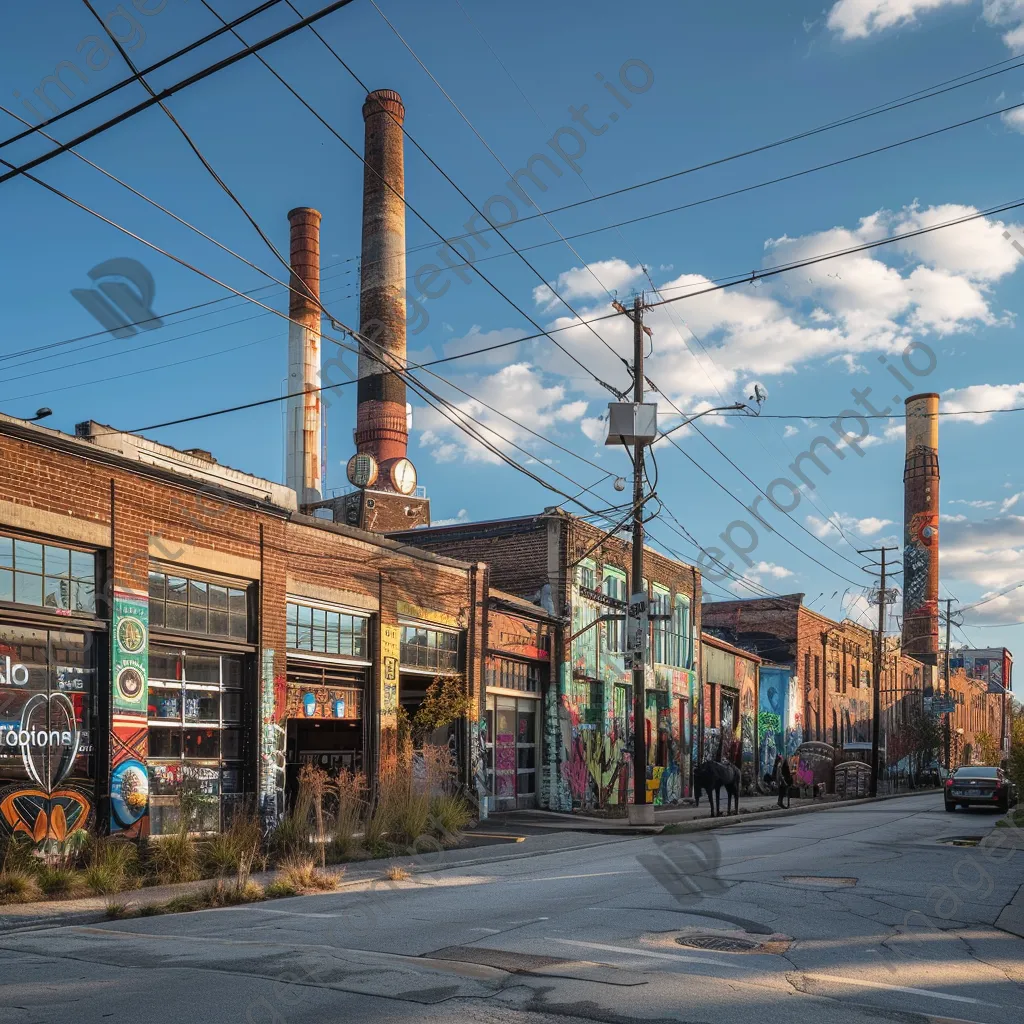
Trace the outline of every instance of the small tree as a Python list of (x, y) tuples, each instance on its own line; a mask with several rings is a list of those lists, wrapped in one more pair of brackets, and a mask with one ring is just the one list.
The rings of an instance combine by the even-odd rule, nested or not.
[(465, 682), (460, 676), (448, 674), (435, 677), (427, 689), (424, 700), (412, 719), (412, 733), (414, 742), (418, 747), (436, 730), (447, 726), (469, 715), (472, 705)]
[(1019, 790), (1024, 790), (1024, 706), (1013, 699), (1010, 709), (1010, 748), (1008, 758), (1008, 771)]
[(994, 766), (998, 765), (999, 757), (999, 750), (998, 745), (992, 736), (987, 732), (981, 732), (976, 735), (976, 742), (983, 764), (990, 766)]

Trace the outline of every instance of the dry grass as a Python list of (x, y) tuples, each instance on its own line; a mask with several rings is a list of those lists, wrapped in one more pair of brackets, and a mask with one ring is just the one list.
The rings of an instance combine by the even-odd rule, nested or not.
[(0, 872), (0, 905), (19, 903), (32, 902), (41, 898), (41, 891), (34, 877), (26, 871), (13, 868), (8, 868)]
[(385, 879), (392, 881), (403, 881), (410, 878), (409, 872), (404, 868), (398, 865), (391, 865), (385, 870), (384, 875)]
[(72, 868), (43, 866), (39, 870), (37, 877), (39, 887), (46, 896), (52, 898), (72, 898), (80, 894), (83, 884), (81, 876)]
[(201, 876), (201, 869), (199, 848), (193, 837), (185, 832), (181, 831), (150, 841), (148, 849), (150, 865), (159, 884), (173, 884), (198, 880)]
[(280, 880), (290, 886), (297, 892), (319, 892), (332, 891), (337, 888), (339, 876), (329, 873), (318, 868), (312, 858), (293, 857), (287, 859), (280, 864)]

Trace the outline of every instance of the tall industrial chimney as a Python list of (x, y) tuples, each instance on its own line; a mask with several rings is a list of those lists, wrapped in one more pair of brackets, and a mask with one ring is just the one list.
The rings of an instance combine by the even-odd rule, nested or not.
[(322, 441), (321, 394), (320, 276), (320, 212), (309, 208), (297, 208), (289, 211), (291, 264), (289, 314), (289, 373), (287, 411), (287, 440), (286, 484), (296, 491), (300, 508), (321, 500)]
[(939, 526), (938, 393), (913, 395), (906, 399), (906, 457), (904, 475), (905, 506), (904, 527), (904, 560), (902, 644), (906, 652), (935, 665), (938, 656)]
[(348, 463), (348, 479), (360, 490), (347, 496), (344, 513), (346, 522), (383, 533), (429, 523), (429, 504), (423, 495), (417, 497), (417, 474), (407, 455), (408, 429), (405, 381), (392, 370), (406, 367), (406, 285), (403, 123), (406, 111), (399, 94), (391, 90), (377, 90), (368, 94), (362, 109), (365, 125), (361, 282), (360, 291), (360, 331), (372, 344), (361, 343), (358, 361), (357, 423), (355, 433), (356, 453)]

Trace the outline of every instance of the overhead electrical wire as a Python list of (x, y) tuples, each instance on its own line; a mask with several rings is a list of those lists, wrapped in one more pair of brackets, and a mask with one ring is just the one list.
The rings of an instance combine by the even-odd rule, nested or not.
[[(161, 90), (156, 97), (150, 97), (68, 141), (0, 175), (0, 184), (40, 165), (123, 122), (160, 102), (259, 51), (290, 36), (355, 1), (353, 0), (333, 0), (333, 2), (301, 20), (282, 29), (249, 46), (214, 63)], [(49, 125), (58, 118), (54, 117), (45, 123)]]

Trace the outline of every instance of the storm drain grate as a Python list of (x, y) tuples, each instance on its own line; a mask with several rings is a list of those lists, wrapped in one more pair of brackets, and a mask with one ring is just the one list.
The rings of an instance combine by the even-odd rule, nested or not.
[(784, 877), (784, 881), (800, 885), (827, 887), (851, 887), (856, 885), (858, 880), (854, 877), (826, 876), (811, 876), (793, 875)]
[(675, 938), (677, 943), (684, 946), (718, 952), (733, 953), (746, 953), (758, 951), (764, 948), (761, 943), (743, 938), (708, 934), (710, 935), (692, 935)]

